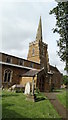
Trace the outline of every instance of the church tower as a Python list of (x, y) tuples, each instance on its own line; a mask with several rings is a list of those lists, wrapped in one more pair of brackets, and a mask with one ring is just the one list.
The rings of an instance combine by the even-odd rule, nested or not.
[(29, 44), (29, 50), (27, 59), (34, 62), (39, 63), (41, 64), (41, 68), (45, 67), (43, 68), (47, 71), (49, 71), (49, 61), (48, 57), (47, 44), (42, 41), (42, 27), (41, 16), (39, 22), (39, 23), (36, 36), (36, 40), (30, 43)]

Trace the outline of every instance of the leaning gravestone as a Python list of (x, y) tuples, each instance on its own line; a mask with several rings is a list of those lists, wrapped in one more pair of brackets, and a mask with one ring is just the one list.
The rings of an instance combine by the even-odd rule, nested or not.
[(25, 94), (28, 94), (29, 96), (30, 92), (30, 82), (27, 82), (26, 86), (25, 87)]

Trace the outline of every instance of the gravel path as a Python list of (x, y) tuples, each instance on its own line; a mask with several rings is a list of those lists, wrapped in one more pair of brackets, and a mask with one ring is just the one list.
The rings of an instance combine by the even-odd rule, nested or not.
[(45, 93), (45, 95), (50, 101), (53, 105), (58, 113), (61, 117), (66, 119), (67, 120), (68, 120), (68, 109), (67, 111), (57, 98), (55, 93)]

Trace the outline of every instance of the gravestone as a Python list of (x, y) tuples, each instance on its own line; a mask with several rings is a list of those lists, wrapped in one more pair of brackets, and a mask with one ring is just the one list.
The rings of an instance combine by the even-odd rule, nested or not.
[(26, 86), (25, 87), (25, 94), (28, 94), (29, 96), (30, 92), (30, 82), (27, 82)]

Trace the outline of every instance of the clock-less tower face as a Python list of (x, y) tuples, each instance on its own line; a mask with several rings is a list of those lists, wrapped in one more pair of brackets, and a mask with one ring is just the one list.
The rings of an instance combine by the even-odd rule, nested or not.
[(40, 19), (39, 24), (37, 32), (36, 39), (35, 41), (30, 43), (29, 46), (29, 50), (27, 59), (31, 61), (36, 62), (41, 64), (41, 69), (43, 66), (46, 70), (48, 65), (47, 64), (49, 63), (48, 54), (47, 48), (47, 44), (42, 41), (42, 31), (41, 18)]
[(34, 62), (40, 63), (39, 48), (39, 43), (36, 41), (35, 41), (29, 44), (29, 50), (27, 59)]

